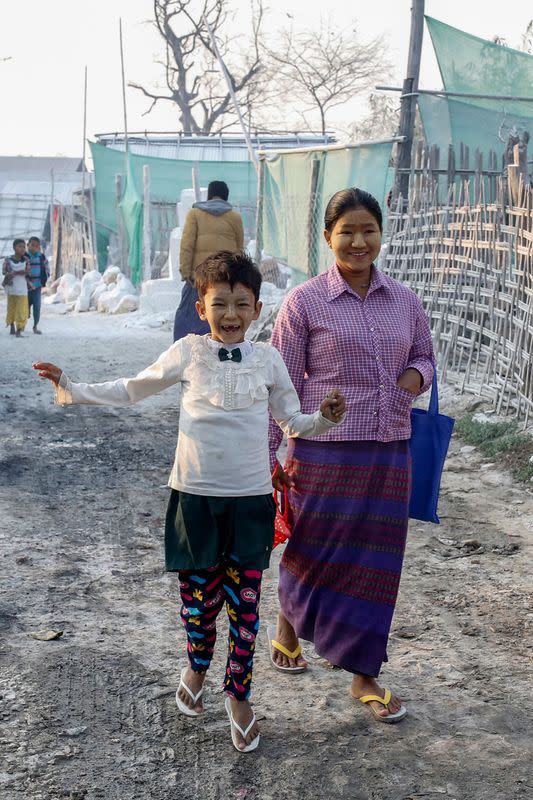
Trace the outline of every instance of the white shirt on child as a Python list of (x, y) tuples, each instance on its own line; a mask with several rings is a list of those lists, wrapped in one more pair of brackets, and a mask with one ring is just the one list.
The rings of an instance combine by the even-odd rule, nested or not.
[(26, 275), (27, 263), (26, 259), (17, 262), (10, 258), (5, 259), (9, 264), (10, 269), (14, 274), (12, 280), (12, 282), (5, 287), (7, 295), (16, 296), (25, 296), (28, 292), (28, 287), (26, 279)]
[(318, 410), (313, 414), (301, 414), (299, 399), (279, 352), (269, 344), (243, 342), (240, 347), (243, 357), (241, 362), (218, 360), (218, 349), (226, 345), (211, 340), (209, 335), (199, 336), (191, 334), (179, 340), (159, 356), (155, 363), (142, 371), (135, 377), (97, 384), (74, 383), (63, 373), (56, 391), (55, 401), (62, 405), (77, 403), (127, 406), (179, 383), (181, 392), (178, 442), (169, 484), (174, 489), (193, 494), (212, 496), (246, 496), (266, 494), (272, 492), (268, 445), (268, 410), (289, 437), (311, 438), (325, 432), (337, 423), (330, 422)]

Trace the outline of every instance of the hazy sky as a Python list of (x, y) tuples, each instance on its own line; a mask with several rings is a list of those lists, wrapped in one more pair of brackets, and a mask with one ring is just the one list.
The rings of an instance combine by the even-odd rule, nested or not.
[[(153, 62), (162, 53), (158, 34), (148, 22), (152, 15), (152, 0), (3, 0), (0, 15), (0, 56), (12, 58), (0, 64), (1, 119), (0, 155), (81, 155), (83, 124), (83, 71), (87, 64), (89, 78), (88, 135), (123, 129), (122, 97), (118, 32), (118, 18), (123, 18), (127, 78), (146, 84), (157, 81), (162, 69)], [(336, 24), (350, 29), (355, 18), (361, 40), (369, 39), (381, 33), (386, 36), (390, 49), (389, 56), (395, 67), (394, 83), (400, 85), (406, 67), (411, 0), (371, 0), (363, 2), (320, 3), (314, 0), (268, 0), (270, 31), (285, 23), (288, 7), (295, 21), (308, 26), (316, 25), (322, 8), (330, 6)], [(520, 38), (533, 14), (531, 0), (506, 0), (504, 6), (484, 0), (426, 0), (425, 13), (480, 37), (504, 36), (511, 46), (519, 46)], [(177, 129), (177, 116), (170, 103), (159, 103), (149, 116), (142, 116), (148, 101), (133, 89), (127, 89), (128, 125), (130, 130), (168, 131)], [(427, 29), (425, 33), (420, 86), (426, 88), (439, 88), (441, 84)], [(234, 0), (242, 13), (235, 15), (236, 25), (247, 16), (250, 0)], [(342, 119), (342, 110), (335, 112)]]

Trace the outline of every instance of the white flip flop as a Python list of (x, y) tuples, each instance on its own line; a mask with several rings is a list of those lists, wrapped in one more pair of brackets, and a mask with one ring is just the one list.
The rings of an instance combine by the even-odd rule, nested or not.
[(293, 666), (284, 667), (277, 664), (273, 658), (272, 653), (272, 648), (277, 650), (289, 658), (297, 658), (302, 652), (300, 643), (295, 650), (290, 651), (278, 642), (276, 640), (276, 626), (267, 626), (268, 647), (270, 660), (275, 669), (281, 672), (288, 673), (297, 674), (305, 672), (308, 668), (307, 666), (303, 667)]
[(176, 692), (176, 705), (181, 713), (189, 717), (195, 717), (200, 716), (202, 712), (195, 711), (194, 708), (189, 707), (183, 703), (183, 701), (179, 698), (178, 693), (182, 687), (187, 693), (193, 702), (194, 707), (205, 691), (203, 686), (195, 696), (190, 688), (186, 684), (183, 678), (186, 668), (184, 668), (181, 673), (180, 678), (180, 683), (177, 691)]
[(247, 753), (253, 751), (258, 747), (260, 739), (260, 733), (253, 739), (251, 743), (242, 749), (238, 747), (236, 733), (237, 731), (244, 740), (252, 728), (256, 721), (255, 713), (252, 718), (252, 719), (244, 731), (235, 721), (231, 709), (231, 701), (229, 697), (226, 697), (225, 702), (225, 707), (230, 722), (232, 742), (236, 750), (240, 753)]

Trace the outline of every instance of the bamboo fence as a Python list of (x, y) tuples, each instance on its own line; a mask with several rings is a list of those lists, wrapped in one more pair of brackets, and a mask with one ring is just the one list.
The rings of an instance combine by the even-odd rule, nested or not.
[(407, 212), (401, 212), (401, 198), (396, 210), (389, 211), (387, 242), (383, 257), (386, 272), (412, 288), (422, 299), (430, 321), (440, 373), (443, 380), (456, 386), (459, 390), (490, 399), (499, 413), (512, 413), (527, 424), (533, 411), (533, 191), (521, 178), (515, 183), (510, 179), (498, 179), (496, 197), (491, 189), (489, 200), (485, 195), (486, 180), (476, 180), (474, 186), (468, 181), (450, 186), (446, 202), (438, 204), (438, 184), (425, 179), (412, 184)]

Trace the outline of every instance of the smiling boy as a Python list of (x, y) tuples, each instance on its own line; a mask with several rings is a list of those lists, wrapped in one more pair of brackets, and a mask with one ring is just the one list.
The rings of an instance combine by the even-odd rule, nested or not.
[(223, 687), (233, 744), (241, 752), (251, 752), (259, 744), (259, 729), (249, 701), (255, 645), (258, 628), (262, 571), (268, 567), (274, 534), (275, 505), (273, 501), (268, 448), (269, 411), (287, 436), (313, 437), (344, 421), (345, 399), (335, 390), (331, 391), (314, 414), (302, 414), (298, 398), (280, 354), (269, 344), (246, 341), (246, 331), (260, 313), (261, 273), (247, 254), (222, 251), (206, 259), (196, 270), (197, 312), (210, 326), (210, 335), (189, 335), (175, 342), (155, 363), (134, 377), (101, 384), (75, 384), (54, 364), (37, 363), (32, 366), (56, 385), (56, 402), (128, 405), (177, 384), (181, 384), (178, 445), (169, 483), (172, 490), (166, 517), (165, 542), (167, 570), (179, 572), (182, 620), (187, 634), (188, 667), (182, 670), (176, 701), (180, 713), (195, 718), (204, 712), (203, 696), (205, 676), (212, 659), (216, 636), (216, 619), (226, 603), (230, 643)]

